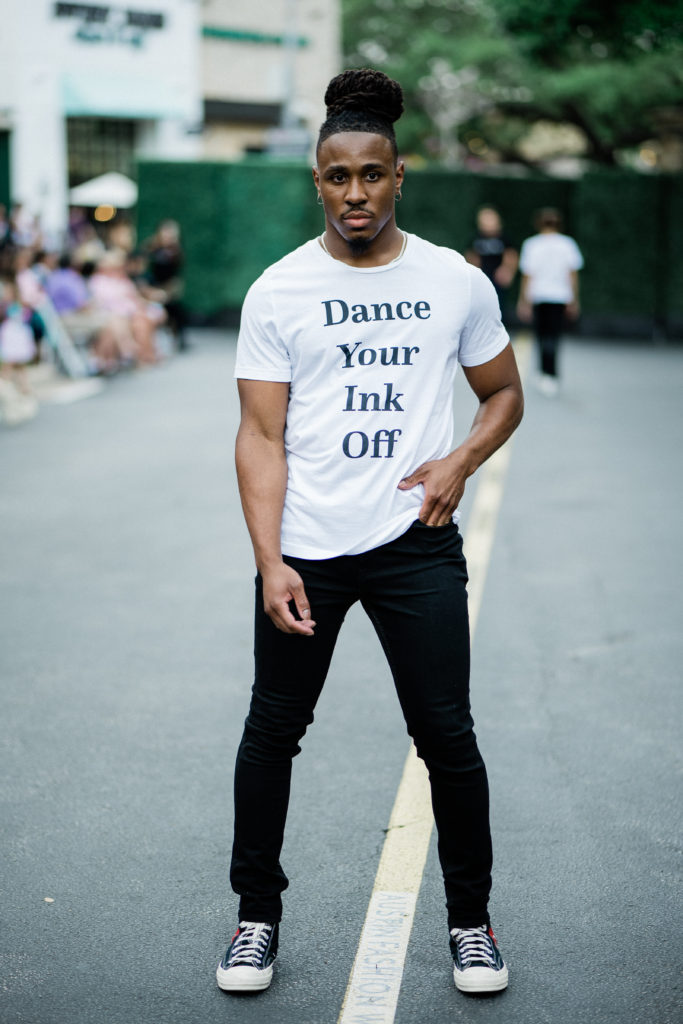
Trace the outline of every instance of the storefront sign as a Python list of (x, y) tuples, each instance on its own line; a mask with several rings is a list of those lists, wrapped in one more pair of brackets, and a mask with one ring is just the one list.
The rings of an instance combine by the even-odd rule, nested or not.
[(54, 17), (74, 19), (78, 23), (74, 36), (79, 41), (97, 43), (116, 43), (138, 47), (144, 46), (146, 31), (164, 29), (164, 17), (163, 13), (140, 11), (109, 5), (57, 2), (54, 6)]

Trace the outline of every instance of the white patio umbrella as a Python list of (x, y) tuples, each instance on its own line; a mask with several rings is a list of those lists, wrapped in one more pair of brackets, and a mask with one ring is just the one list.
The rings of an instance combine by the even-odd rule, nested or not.
[(94, 178), (70, 189), (69, 194), (69, 203), (74, 206), (95, 207), (106, 205), (124, 209), (132, 207), (136, 204), (138, 196), (138, 189), (136, 183), (126, 176), (117, 172), (109, 172)]

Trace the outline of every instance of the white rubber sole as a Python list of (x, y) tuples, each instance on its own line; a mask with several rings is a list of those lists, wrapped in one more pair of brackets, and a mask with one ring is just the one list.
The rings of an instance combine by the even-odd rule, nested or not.
[(219, 963), (216, 973), (216, 978), (219, 988), (224, 991), (245, 992), (254, 992), (266, 990), (271, 983), (273, 975), (273, 965), (261, 970), (251, 967), (233, 967), (225, 970)]
[(485, 994), (504, 990), (508, 984), (508, 969), (506, 965), (499, 971), (493, 971), (485, 967), (471, 967), (462, 972), (454, 968), (454, 980), (456, 988), (460, 991), (472, 994)]

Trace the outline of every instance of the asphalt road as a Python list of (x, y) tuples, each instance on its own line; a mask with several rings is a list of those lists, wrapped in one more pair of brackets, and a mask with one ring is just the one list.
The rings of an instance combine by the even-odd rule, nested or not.
[[(164, 368), (115, 379), (97, 396), (69, 405), (43, 406), (37, 419), (14, 429), (0, 426), (1, 583), (0, 798), (2, 885), (0, 940), (0, 1020), (5, 1024), (336, 1024), (408, 742), (379, 644), (360, 613), (349, 616), (314, 724), (297, 761), (284, 862), (290, 876), (276, 980), (260, 997), (230, 997), (215, 988), (214, 967), (235, 925), (236, 901), (227, 884), (233, 761), (251, 685), (252, 557), (237, 498), (231, 456), (237, 413), (232, 373), (233, 335), (202, 334), (194, 350)], [(564, 392), (553, 401), (528, 388), (527, 416), (516, 438), (475, 640), (472, 688), (477, 731), (491, 776), (495, 857), (493, 921), (512, 974), (509, 991), (490, 1000), (461, 996), (452, 985), (441, 884), (432, 841), (395, 1023), (470, 1021), (485, 1024), (673, 1024), (680, 1020), (680, 747), (682, 635), (681, 483), (683, 352), (680, 347), (581, 341), (564, 348)], [(474, 408), (461, 380), (456, 394), (458, 429), (463, 432)]]

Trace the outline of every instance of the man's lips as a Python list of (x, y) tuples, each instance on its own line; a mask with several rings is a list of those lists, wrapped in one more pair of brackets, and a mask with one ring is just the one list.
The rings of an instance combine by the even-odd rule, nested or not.
[(362, 226), (370, 220), (372, 216), (371, 214), (365, 211), (353, 211), (343, 215), (342, 220), (351, 226)]

